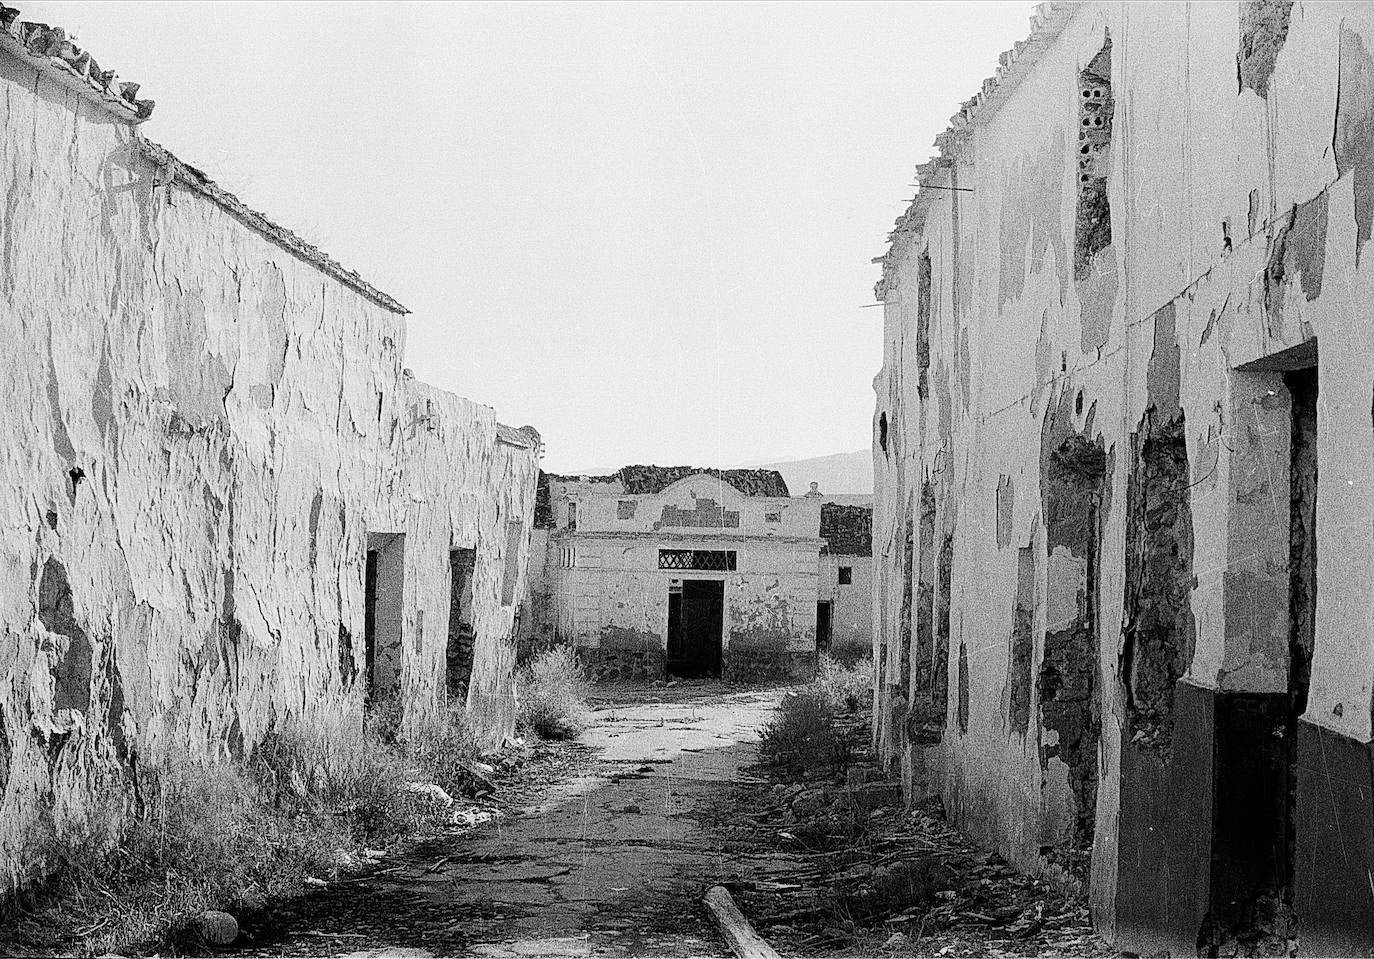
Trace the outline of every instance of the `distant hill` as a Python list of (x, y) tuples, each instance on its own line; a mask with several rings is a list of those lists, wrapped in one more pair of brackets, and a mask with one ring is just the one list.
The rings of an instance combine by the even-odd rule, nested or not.
[(790, 461), (756, 464), (760, 468), (775, 469), (782, 473), (793, 496), (802, 496), (809, 490), (811, 481), (818, 483), (822, 494), (848, 494), (843, 499), (852, 502), (852, 494), (872, 497), (874, 488), (874, 477), (871, 450), (865, 449), (858, 451)]

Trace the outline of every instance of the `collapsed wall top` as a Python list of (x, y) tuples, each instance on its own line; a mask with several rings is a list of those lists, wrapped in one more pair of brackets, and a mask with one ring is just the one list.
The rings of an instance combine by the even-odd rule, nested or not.
[(821, 509), (819, 534), (827, 543), (826, 549), (831, 555), (862, 556), (872, 556), (872, 522), (873, 510), (870, 506), (824, 503)]
[(103, 70), (91, 55), (71, 42), (63, 28), (19, 20), (20, 10), (0, 3), (0, 47), (67, 86), (78, 91), (121, 119), (135, 123), (147, 119), (153, 111), (155, 101), (137, 98), (139, 83), (118, 80), (115, 70)]
[[(926, 185), (946, 186), (936, 181), (951, 164), (973, 128), (991, 118), (1012, 95), (1046, 50), (1058, 37), (1081, 5), (1081, 0), (1053, 0), (1037, 4), (1031, 16), (1029, 36), (999, 55), (997, 68), (994, 75), (985, 79), (977, 93), (963, 104), (951, 118), (949, 126), (935, 138), (936, 155), (916, 168), (918, 192), (901, 216), (896, 220), (894, 230), (888, 235), (889, 247), (887, 252), (873, 261), (886, 267), (893, 248), (902, 238), (920, 230), (926, 206), (943, 191), (936, 189), (926, 189)], [(875, 288), (875, 299), (884, 300), (886, 276)]]
[(784, 498), (791, 495), (780, 471), (765, 469), (720, 469), (683, 466), (628, 465), (609, 475), (586, 476), (549, 474), (548, 478), (557, 481), (620, 482), (626, 495), (650, 495), (659, 493), (680, 480), (696, 475), (708, 475), (718, 478), (746, 496)]

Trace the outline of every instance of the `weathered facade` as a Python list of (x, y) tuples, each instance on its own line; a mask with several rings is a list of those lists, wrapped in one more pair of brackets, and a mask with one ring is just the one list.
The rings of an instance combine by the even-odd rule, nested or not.
[(0, 195), (5, 199), (0, 227), (0, 391), (6, 410), (0, 426), (0, 898), (42, 870), (44, 837), (79, 834), (126, 797), (136, 769), (168, 755), (245, 755), (275, 724), (319, 710), (347, 710), (361, 720), (362, 692), (398, 695), (410, 716), (465, 695), (473, 725), (489, 745), (511, 733), (514, 715), (511, 630), (525, 571), (538, 465), (539, 436), (497, 424), (492, 410), (416, 382), (404, 370), (404, 308), (140, 135), (137, 124), (153, 107), (51, 27), (20, 22), (13, 9), (0, 9)]
[(871, 646), (872, 640), (873, 559), (872, 554), (872, 507), (822, 501), (819, 534), (826, 544), (821, 553), (819, 575), (818, 623), (817, 627), (818, 645), (821, 650)]
[(791, 498), (779, 473), (766, 470), (707, 471), (688, 468), (627, 467), (608, 477), (547, 476), (541, 517), (548, 528), (543, 596), (530, 596), (530, 608), (543, 608), (558, 640), (572, 643), (599, 678), (644, 680), (676, 676), (717, 676), (742, 681), (809, 677), (815, 666), (820, 507), (819, 497)]
[(1369, 415), (1374, 376), (1374, 246), (1374, 9), (1368, 3), (1042, 4), (1031, 29), (937, 141), (938, 156), (917, 169), (922, 187), (892, 235), (877, 293), (885, 305), (885, 363), (875, 382), (877, 740), (914, 796), (937, 792), (960, 826), (1024, 867), (1088, 886), (1098, 928), (1124, 949), (1185, 954), (1230, 942), (1270, 951), (1297, 937), (1303, 954), (1365, 954), (1374, 948), (1374, 783), (1371, 779), (1374, 433)]

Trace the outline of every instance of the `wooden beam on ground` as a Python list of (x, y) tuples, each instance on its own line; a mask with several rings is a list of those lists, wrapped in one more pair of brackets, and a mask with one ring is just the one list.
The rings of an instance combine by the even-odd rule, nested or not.
[(730, 893), (723, 887), (718, 885), (710, 888), (703, 899), (732, 951), (739, 959), (780, 959), (779, 955), (754, 929), (737, 907)]

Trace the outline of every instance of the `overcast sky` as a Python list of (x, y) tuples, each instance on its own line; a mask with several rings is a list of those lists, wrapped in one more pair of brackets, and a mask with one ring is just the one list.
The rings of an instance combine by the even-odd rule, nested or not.
[(23, 18), (64, 26), (98, 60), (158, 103), (143, 131), (275, 220), (306, 237), (410, 308), (407, 364), (423, 380), (495, 407), (502, 422), (535, 425), (547, 440), (546, 468), (558, 471), (644, 462), (720, 465), (797, 458), (865, 448), (873, 405), (871, 382), (881, 361), (881, 309), (867, 309), (888, 230), (913, 193), (914, 165), (929, 157), (933, 138), (995, 68), (997, 54), (1025, 36), (1032, 4), (747, 5), (741, 4), (548, 5), (19, 2)]

